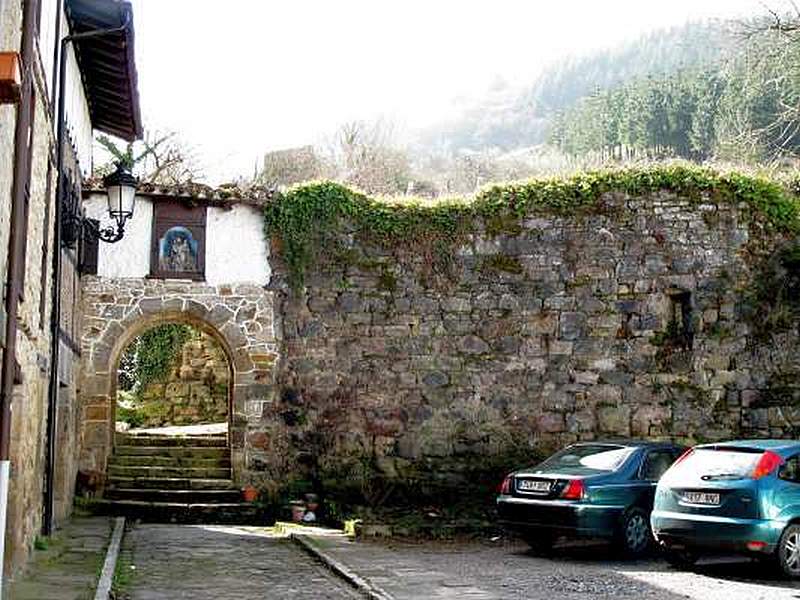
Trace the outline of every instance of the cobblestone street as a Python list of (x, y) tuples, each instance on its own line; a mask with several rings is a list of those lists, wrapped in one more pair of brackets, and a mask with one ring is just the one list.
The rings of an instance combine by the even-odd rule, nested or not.
[(236, 527), (139, 524), (134, 526), (126, 533), (118, 567), (118, 579), (123, 583), (121, 597), (129, 600), (222, 599), (240, 600), (259, 598), (302, 600), (341, 600), (361, 597), (288, 539), (272, 537), (265, 533)]

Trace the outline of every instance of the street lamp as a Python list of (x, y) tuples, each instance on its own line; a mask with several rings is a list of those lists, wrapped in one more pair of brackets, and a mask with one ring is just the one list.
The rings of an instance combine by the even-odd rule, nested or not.
[(135, 205), (135, 199), (138, 180), (119, 162), (114, 172), (105, 177), (103, 181), (106, 189), (109, 215), (116, 223), (116, 231), (111, 227), (103, 229), (90, 227), (88, 231), (99, 239), (109, 243), (113, 243), (120, 240), (124, 234), (124, 227), (127, 220), (133, 216)]
[(80, 200), (76, 195), (74, 191), (65, 185), (63, 189), (66, 196), (62, 202), (63, 211), (62, 224), (62, 242), (65, 247), (73, 248), (78, 240), (87, 235), (108, 243), (114, 243), (122, 239), (126, 222), (133, 216), (136, 192), (138, 181), (127, 169), (122, 163), (117, 163), (116, 170), (104, 178), (103, 182), (106, 189), (108, 214), (115, 224), (102, 228), (98, 225), (98, 221), (84, 217), (82, 213)]

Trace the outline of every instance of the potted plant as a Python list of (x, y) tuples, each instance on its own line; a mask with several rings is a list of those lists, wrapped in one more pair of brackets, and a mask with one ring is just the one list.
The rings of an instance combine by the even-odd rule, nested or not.
[(242, 497), (245, 502), (254, 502), (257, 498), (259, 494), (258, 490), (252, 485), (246, 485), (242, 490)]

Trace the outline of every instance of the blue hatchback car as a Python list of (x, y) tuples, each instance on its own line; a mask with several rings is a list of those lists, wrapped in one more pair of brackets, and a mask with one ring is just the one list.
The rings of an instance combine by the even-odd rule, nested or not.
[(782, 440), (748, 440), (700, 445), (688, 451), (671, 466), (658, 483), (651, 520), (652, 531), (658, 541), (667, 551), (667, 555), (674, 564), (688, 566), (705, 553), (734, 552), (775, 559), (787, 576), (800, 579), (800, 441)]

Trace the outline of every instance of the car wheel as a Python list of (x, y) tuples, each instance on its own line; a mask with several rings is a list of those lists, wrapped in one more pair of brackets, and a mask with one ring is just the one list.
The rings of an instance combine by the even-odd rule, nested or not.
[(800, 525), (790, 525), (784, 531), (780, 539), (777, 554), (779, 564), (783, 572), (788, 576), (792, 578), (800, 578)]
[(672, 567), (683, 570), (692, 568), (699, 558), (697, 554), (690, 550), (677, 550), (669, 549), (665, 551), (665, 557), (667, 561)]
[(526, 534), (523, 538), (524, 540), (529, 546), (534, 553), (541, 555), (547, 555), (551, 554), (555, 540), (554, 535), (547, 533), (538, 533), (534, 534)]
[(643, 554), (649, 549), (652, 538), (648, 516), (642, 509), (634, 508), (626, 512), (622, 520), (618, 534), (618, 541), (621, 548), (627, 556), (637, 557)]

